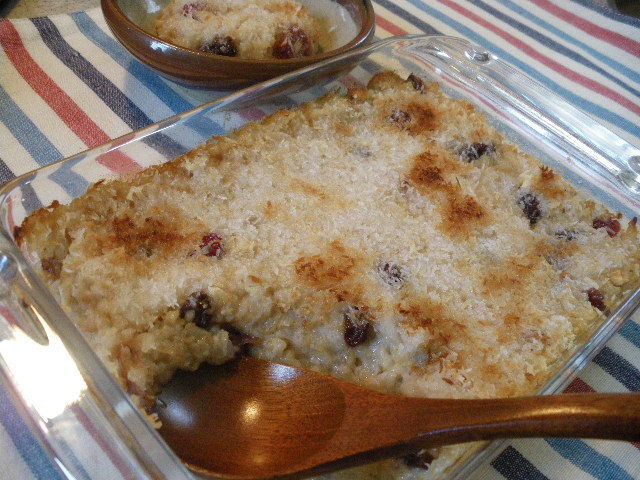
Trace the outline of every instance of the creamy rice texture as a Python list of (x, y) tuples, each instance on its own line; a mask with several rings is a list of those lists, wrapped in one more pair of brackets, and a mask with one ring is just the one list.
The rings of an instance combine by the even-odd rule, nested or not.
[[(549, 378), (552, 369), (629, 289), (639, 276), (637, 229), (569, 185), (561, 177), (509, 143), (471, 105), (445, 97), (438, 86), (388, 73), (375, 76), (367, 90), (351, 90), (348, 96), (330, 95), (292, 111), (282, 111), (228, 136), (217, 138), (169, 164), (150, 168), (130, 178), (100, 183), (68, 206), (54, 205), (27, 218), (18, 234), (20, 244), (111, 371), (142, 405), (151, 405), (160, 388), (177, 369), (195, 369), (201, 362), (222, 363), (235, 356), (243, 341), (251, 342), (251, 355), (319, 371), (375, 390), (410, 396), (466, 398), (510, 396), (535, 393)], [(429, 469), (413, 468), (398, 459), (334, 474), (330, 478), (436, 479), (470, 447), (454, 446), (428, 452)]]
[(155, 26), (158, 36), (177, 45), (192, 49), (228, 56), (254, 59), (285, 58), (308, 56), (320, 52), (320, 24), (301, 3), (290, 0), (173, 0), (158, 15)]

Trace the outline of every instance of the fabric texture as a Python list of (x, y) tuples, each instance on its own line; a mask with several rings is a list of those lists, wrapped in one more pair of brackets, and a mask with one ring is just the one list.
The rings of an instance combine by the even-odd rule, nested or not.
[[(32, 19), (0, 20), (0, 183), (16, 176), (195, 107), (200, 103), (135, 60), (111, 35), (98, 8), (87, 12)], [(466, 38), (486, 48), (540, 82), (630, 142), (640, 147), (640, 20), (620, 15), (595, 3), (573, 0), (376, 0), (378, 38), (409, 33), (442, 33)], [(553, 439), (511, 441), (480, 478), (519, 480), (568, 479), (640, 480), (640, 444), (618, 442)], [(568, 390), (575, 392), (611, 392), (640, 391), (640, 317), (635, 315), (595, 358)], [(0, 478), (29, 480), (62, 478), (20, 418), (6, 393), (0, 391), (0, 460), (4, 468)], [(105, 471), (99, 478), (118, 478), (117, 473)]]

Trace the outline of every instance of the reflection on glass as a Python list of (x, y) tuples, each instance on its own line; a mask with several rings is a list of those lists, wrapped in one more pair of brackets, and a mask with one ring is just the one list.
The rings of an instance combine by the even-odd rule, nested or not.
[(14, 377), (15, 384), (24, 398), (28, 401), (45, 421), (54, 418), (63, 412), (66, 407), (77, 401), (82, 393), (87, 387), (76, 365), (58, 336), (52, 331), (44, 321), (42, 323), (49, 339), (49, 344), (45, 346), (38, 344), (17, 328), (13, 330), (13, 338), (0, 341), (0, 354)]

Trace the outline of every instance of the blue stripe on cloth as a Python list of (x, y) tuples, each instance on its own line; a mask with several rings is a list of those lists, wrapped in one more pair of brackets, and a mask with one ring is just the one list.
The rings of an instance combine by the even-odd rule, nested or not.
[(640, 392), (640, 372), (632, 364), (609, 348), (605, 346), (593, 359), (593, 362), (599, 366), (610, 375), (622, 384), (628, 389), (633, 392)]
[(15, 178), (15, 174), (11, 171), (7, 164), (0, 157), (0, 184), (3, 184)]
[(554, 439), (545, 440), (551, 447), (563, 457), (582, 470), (599, 480), (635, 480), (627, 472), (609, 458), (595, 450), (582, 440), (568, 439)]
[[(180, 114), (192, 109), (195, 105), (190, 102), (167, 85), (160, 76), (134, 58), (116, 41), (104, 32), (86, 12), (79, 12), (70, 15), (81, 33), (83, 34), (131, 75), (143, 84), (176, 114)], [(202, 136), (207, 138), (214, 135), (221, 135), (225, 133), (222, 126), (210, 119), (204, 117), (201, 122), (197, 122), (194, 128), (198, 128), (197, 132)]]
[(546, 476), (544, 475), (528, 460), (517, 450), (512, 446), (508, 446), (500, 455), (491, 462), (491, 466), (502, 475), (509, 480), (548, 480)]
[(177, 115), (191, 109), (195, 106), (168, 86), (158, 75), (131, 56), (118, 42), (108, 35), (83, 11), (70, 15), (80, 31), (84, 35), (135, 78), (148, 88)]
[(502, 5), (512, 10), (512, 11), (533, 22), (540, 27), (556, 35), (566, 41), (586, 52), (604, 64), (616, 70), (635, 82), (640, 84), (640, 73), (633, 70), (595, 49), (544, 20), (510, 0), (502, 0)]
[(0, 388), (0, 421), (7, 432), (20, 455), (24, 460), (27, 466), (38, 480), (64, 480), (61, 474), (48, 459), (47, 455), (40, 443), (34, 438), (29, 429), (22, 419), (16, 408), (9, 397), (7, 392)]
[(480, 8), (494, 17), (515, 28), (520, 32), (526, 34), (531, 38), (557, 53), (585, 66), (607, 78), (640, 99), (640, 91), (629, 85), (624, 81), (618, 78), (580, 54), (568, 48), (549, 37), (515, 19), (480, 0), (467, 0), (472, 4)]
[[(626, 15), (597, 3), (591, 0), (570, 0), (575, 3), (595, 11), (602, 15), (624, 24), (625, 24), (640, 28), (640, 19)], [(563, 5), (564, 8), (570, 10), (571, 9), (570, 5)]]
[[(81, 80), (115, 113), (134, 131), (153, 123), (151, 119), (144, 114), (141, 109), (87, 60), (68, 44), (52, 21), (45, 17), (31, 19), (47, 47)], [(164, 154), (168, 156), (176, 156), (184, 152), (179, 145), (169, 138), (160, 134), (148, 138), (145, 142)]]
[[(535, 68), (499, 47), (474, 31), (474, 30), (447, 16), (435, 9), (425, 4), (420, 0), (407, 0), (413, 5), (431, 16), (448, 25), (470, 40), (483, 46), (493, 53), (502, 58), (563, 97), (577, 107), (588, 113), (607, 121), (628, 133), (640, 139), (640, 127), (632, 122), (611, 111), (593, 103), (581, 97), (542, 74)], [(403, 9), (403, 18), (408, 18)]]
[(29, 183), (23, 183), (20, 188), (22, 192), (21, 198), (21, 202), (27, 213), (31, 213), (36, 211), (43, 207), (43, 205), (35, 191), (34, 187)]
[(64, 164), (54, 170), (49, 176), (50, 179), (54, 181), (64, 189), (69, 194), (71, 198), (75, 198), (85, 193), (90, 184), (83, 176), (73, 171), (73, 168), (77, 162), (65, 162)]
[(29, 154), (39, 165), (43, 166), (63, 158), (62, 154), (56, 148), (48, 139), (24, 113), (12, 99), (0, 84), (0, 119), (16, 139)]
[(621, 336), (630, 342), (638, 348), (640, 348), (640, 325), (634, 321), (629, 321), (619, 332)]
[(421, 19), (408, 12), (397, 5), (388, 0), (374, 0), (375, 2), (383, 7), (397, 16), (402, 18), (413, 25), (419, 28), (423, 33), (432, 35), (442, 33)]

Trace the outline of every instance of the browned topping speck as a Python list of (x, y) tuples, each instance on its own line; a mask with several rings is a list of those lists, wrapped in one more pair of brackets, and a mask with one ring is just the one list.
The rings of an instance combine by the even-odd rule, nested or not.
[(567, 241), (571, 241), (575, 239), (578, 235), (578, 232), (577, 232), (573, 230), (561, 230), (554, 232), (554, 234), (557, 238), (566, 240)]
[(54, 257), (46, 258), (41, 259), (41, 265), (42, 269), (51, 275), (55, 278), (59, 278), (61, 272), (62, 266), (62, 262), (58, 259)]
[(402, 128), (406, 128), (410, 123), (412, 119), (411, 115), (407, 112), (399, 109), (393, 109), (390, 116), (388, 118), (389, 122), (396, 124), (402, 127)]
[(411, 82), (414, 89), (422, 93), (424, 92), (425, 86), (423, 80), (417, 76), (412, 73), (408, 76), (407, 81)]
[(495, 147), (493, 144), (489, 144), (477, 142), (465, 146), (460, 152), (459, 155), (460, 160), (465, 162), (470, 163), (474, 161), (487, 154), (495, 152)]
[(379, 272), (382, 279), (385, 283), (392, 287), (397, 288), (402, 287), (405, 281), (406, 275), (403, 268), (395, 263), (389, 262), (384, 262), (379, 265)]

